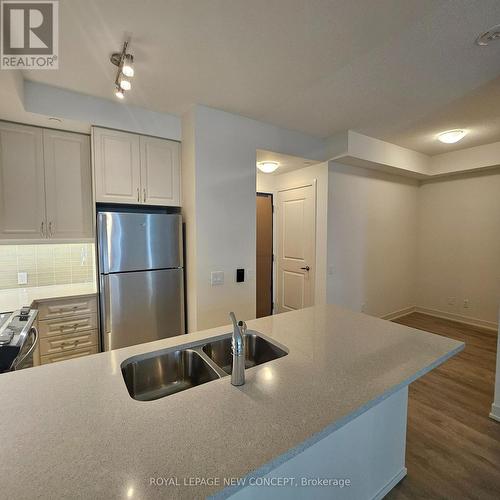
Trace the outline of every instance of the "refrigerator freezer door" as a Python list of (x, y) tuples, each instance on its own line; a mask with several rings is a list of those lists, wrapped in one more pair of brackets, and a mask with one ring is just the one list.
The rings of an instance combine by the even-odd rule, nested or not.
[(111, 350), (183, 334), (184, 330), (183, 281), (183, 270), (179, 269), (163, 270), (101, 275), (101, 328), (104, 351)]
[(122, 213), (114, 212), (102, 212), (98, 214), (99, 264), (100, 273), (106, 274), (108, 273), (182, 267), (182, 220), (180, 215), (176, 214)]

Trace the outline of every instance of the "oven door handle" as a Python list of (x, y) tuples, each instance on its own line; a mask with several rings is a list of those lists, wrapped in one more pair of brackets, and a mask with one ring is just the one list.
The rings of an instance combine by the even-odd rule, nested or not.
[(11, 371), (15, 371), (19, 365), (20, 365), (32, 354), (36, 347), (38, 343), (39, 338), (39, 334), (37, 328), (33, 326), (31, 327), (29, 335), (34, 335), (34, 339), (32, 344), (26, 353), (19, 359), (14, 360)]

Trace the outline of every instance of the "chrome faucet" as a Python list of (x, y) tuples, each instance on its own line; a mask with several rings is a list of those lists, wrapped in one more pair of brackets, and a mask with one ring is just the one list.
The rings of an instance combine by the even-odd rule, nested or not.
[(240, 386), (245, 384), (245, 341), (244, 336), (247, 328), (245, 322), (241, 321), (237, 322), (234, 312), (230, 312), (230, 317), (233, 323), (232, 348), (232, 361), (231, 384), (235, 386)]

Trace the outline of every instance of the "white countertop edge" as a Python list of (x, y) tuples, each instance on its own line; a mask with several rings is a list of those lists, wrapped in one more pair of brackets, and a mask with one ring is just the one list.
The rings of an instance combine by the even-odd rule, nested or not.
[[(448, 353), (407, 379), (389, 389), (385, 393), (361, 406), (356, 410), (342, 418), (328, 425), (323, 429), (284, 453), (244, 476), (245, 479), (250, 478), (262, 477), (326, 437), (391, 396), (400, 390), (439, 366), (460, 352), (465, 349), (465, 343), (463, 343), (452, 351)], [(209, 498), (218, 500), (227, 499), (238, 491), (245, 488), (246, 481), (241, 485), (229, 486), (219, 491), (208, 497)]]
[(97, 295), (97, 291), (93, 292), (88, 292), (69, 294), (55, 295), (50, 297), (46, 297), (39, 299), (34, 299), (32, 303), (39, 303), (48, 302), (56, 300), (62, 300), (68, 298), (88, 297), (92, 297)]

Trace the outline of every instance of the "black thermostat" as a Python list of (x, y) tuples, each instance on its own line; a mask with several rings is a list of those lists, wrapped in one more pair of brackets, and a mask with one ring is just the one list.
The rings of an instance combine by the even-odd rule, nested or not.
[(245, 270), (243, 269), (237, 269), (236, 272), (236, 282), (240, 283), (245, 281)]

